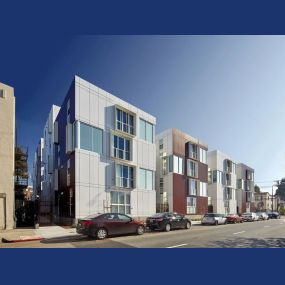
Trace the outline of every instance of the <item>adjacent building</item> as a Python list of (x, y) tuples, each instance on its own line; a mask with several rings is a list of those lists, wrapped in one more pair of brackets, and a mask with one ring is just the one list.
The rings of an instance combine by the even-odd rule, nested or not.
[(129, 214), (137, 218), (143, 218), (155, 213), (155, 177), (156, 161), (155, 132), (156, 118), (90, 83), (80, 78), (75, 76), (54, 123), (54, 153), (53, 168), (54, 212), (57, 220), (67, 223), (94, 213), (116, 212)]
[(208, 182), (208, 193), (211, 198), (211, 208), (212, 212), (216, 213), (225, 214), (230, 214), (237, 213), (236, 184), (237, 184), (236, 163), (227, 155), (217, 150), (208, 152), (209, 179)]
[(7, 85), (0, 83), (0, 229), (10, 229), (14, 228), (15, 223), (14, 219), (15, 197), (14, 187), (15, 145), (15, 104), (14, 89)]
[(214, 151), (208, 152), (209, 180), (208, 192), (211, 199), (212, 211), (217, 213), (226, 214), (239, 214), (252, 211), (253, 207), (254, 179), (254, 169), (242, 163), (236, 163), (227, 155), (215, 149)]
[(156, 156), (157, 169), (156, 174), (156, 190), (157, 212), (173, 211), (189, 215), (202, 215), (208, 212), (208, 200), (207, 187), (208, 175), (207, 154), (208, 146), (199, 140), (177, 129), (169, 129), (156, 136), (156, 147), (157, 151)]
[(283, 204), (279, 196), (277, 195), (272, 195), (268, 192), (261, 192), (259, 193), (254, 193), (254, 201), (253, 199), (254, 205), (254, 211), (260, 212), (264, 212), (277, 211), (283, 206)]
[(237, 204), (237, 213), (240, 214), (245, 212), (249, 212), (254, 210), (254, 169), (242, 163), (238, 163), (240, 164), (237, 164), (237, 188), (236, 192)]

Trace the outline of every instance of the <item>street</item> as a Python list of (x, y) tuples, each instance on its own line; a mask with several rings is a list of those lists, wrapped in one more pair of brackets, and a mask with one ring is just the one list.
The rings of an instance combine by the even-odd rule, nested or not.
[(111, 237), (101, 241), (96, 240), (83, 236), (78, 236), (46, 239), (42, 241), (24, 242), (12, 244), (0, 244), (0, 247), (15, 247), (19, 248), (23, 247), (27, 248), (31, 247), (36, 248), (114, 248), (252, 248), (285, 247), (285, 218), (273, 220), (224, 225), (214, 226), (193, 225), (191, 230), (179, 230), (168, 232), (148, 232), (141, 236), (134, 235), (130, 236)]

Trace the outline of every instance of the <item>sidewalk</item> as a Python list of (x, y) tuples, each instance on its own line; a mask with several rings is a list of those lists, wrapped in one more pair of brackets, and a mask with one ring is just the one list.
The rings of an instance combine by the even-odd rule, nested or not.
[(0, 243), (2, 243), (2, 239), (4, 239), (11, 242), (19, 242), (24, 241), (49, 239), (60, 238), (66, 238), (80, 236), (76, 233), (76, 229), (72, 228), (65, 228), (58, 226), (47, 226), (45, 227), (40, 227), (39, 229), (29, 228), (24, 228), (8, 230), (0, 230)]

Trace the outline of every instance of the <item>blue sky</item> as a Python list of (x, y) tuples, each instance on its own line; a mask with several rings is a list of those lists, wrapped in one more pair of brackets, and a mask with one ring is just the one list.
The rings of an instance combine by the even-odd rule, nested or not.
[(271, 185), (272, 181), (285, 176), (285, 139), (284, 124), (285, 88), (285, 36), (75, 36), (25, 36), (15, 37), (7, 38), (4, 45), (0, 44), (0, 81), (15, 87), (15, 92), (17, 103), (17, 124), (19, 144), (29, 147), (31, 163), (36, 145), (41, 135), (51, 104), (61, 105), (73, 77), (76, 74), (113, 94), (150, 113), (157, 117), (157, 132), (172, 127), (178, 128), (207, 143), (210, 150), (218, 149), (229, 155), (235, 161), (247, 164), (255, 169), (255, 180), (261, 185)]

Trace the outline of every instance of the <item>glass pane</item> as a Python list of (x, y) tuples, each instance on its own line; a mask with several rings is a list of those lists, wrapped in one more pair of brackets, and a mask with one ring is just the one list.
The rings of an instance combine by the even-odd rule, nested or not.
[(116, 213), (118, 212), (118, 206), (114, 205), (112, 205), (111, 208), (111, 212)]
[(140, 169), (140, 174), (139, 181), (140, 189), (145, 189), (145, 182), (146, 178), (145, 175), (145, 171), (144, 169)]
[(92, 128), (93, 138), (93, 148), (92, 146), (93, 151), (98, 153), (101, 154), (102, 154), (102, 148), (103, 148), (102, 144), (103, 134), (102, 130), (96, 128)]
[(117, 212), (125, 214), (125, 206), (121, 205), (123, 206), (120, 205), (119, 207), (119, 211)]
[(146, 123), (146, 141), (151, 142), (152, 144), (153, 140), (153, 128), (152, 124), (148, 123)]
[(118, 137), (116, 136), (114, 136), (114, 147), (117, 148), (118, 148)]
[(140, 139), (144, 139), (145, 141), (146, 126), (146, 125), (144, 120), (140, 119)]
[(129, 124), (132, 128), (134, 125), (133, 120), (133, 116), (131, 115), (129, 115)]
[(178, 173), (178, 157), (177, 156), (173, 156), (173, 172)]
[(92, 151), (92, 134), (91, 127), (83, 123), (80, 123), (80, 148), (83, 149), (87, 150)]
[(125, 194), (122, 192), (118, 192), (119, 196), (119, 204), (124, 204)]
[(130, 206), (126, 206), (126, 214), (131, 214), (131, 211)]
[(130, 151), (130, 141), (126, 139), (125, 142), (125, 149), (126, 151)]
[(152, 171), (146, 171), (146, 182), (147, 180), (146, 185), (146, 189), (151, 190), (152, 190), (153, 186), (153, 175)]
[(120, 137), (118, 137), (119, 141), (119, 149), (124, 150), (124, 139)]
[(126, 204), (130, 204), (130, 194), (126, 194)]
[(112, 191), (111, 194), (111, 203), (114, 204), (118, 204), (118, 192), (116, 192)]
[(124, 164), (123, 169), (123, 177), (128, 178), (128, 166), (125, 166)]

